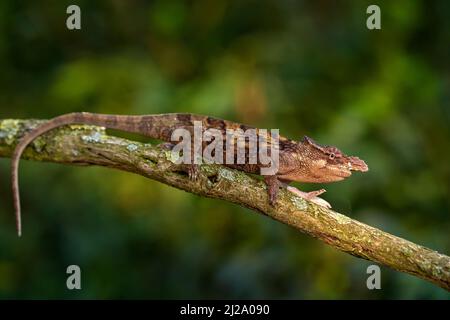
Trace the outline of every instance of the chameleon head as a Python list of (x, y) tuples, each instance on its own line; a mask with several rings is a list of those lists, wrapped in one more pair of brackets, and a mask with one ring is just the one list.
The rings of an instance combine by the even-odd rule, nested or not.
[(357, 157), (352, 156), (348, 156), (341, 152), (338, 148), (330, 146), (322, 146), (313, 141), (310, 137), (305, 136), (298, 144), (298, 151), (295, 157), (295, 166), (286, 174), (281, 177), (289, 180), (303, 182), (310, 182), (323, 183), (339, 181), (349, 177), (353, 171), (357, 171), (364, 172), (368, 171), (368, 167), (366, 163)]

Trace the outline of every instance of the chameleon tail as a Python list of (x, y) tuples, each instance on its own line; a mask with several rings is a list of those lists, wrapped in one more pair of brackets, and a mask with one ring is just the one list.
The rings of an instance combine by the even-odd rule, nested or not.
[(16, 147), (13, 153), (11, 167), (12, 188), (16, 222), (17, 233), (20, 238), (22, 231), (22, 225), (21, 212), (20, 197), (18, 177), (18, 170), (20, 157), (27, 146), (37, 137), (53, 129), (64, 125), (75, 124), (84, 124), (104, 126), (108, 128), (121, 130), (129, 132), (135, 132), (140, 133), (139, 123), (143, 116), (110, 115), (97, 114), (81, 112), (79, 113), (71, 113), (59, 116), (37, 127), (23, 137)]
[(57, 127), (61, 126), (65, 124), (72, 123), (75, 117), (75, 114), (68, 114), (54, 119), (60, 118), (60, 120), (54, 121), (49, 122), (39, 126), (23, 137), (18, 144), (15, 149), (12, 156), (11, 169), (11, 173), (12, 189), (14, 206), (16, 222), (16, 228), (18, 236), (20, 237), (22, 233), (22, 227), (21, 210), (20, 197), (18, 175), (19, 161), (22, 154), (25, 149), (34, 139), (40, 135)]

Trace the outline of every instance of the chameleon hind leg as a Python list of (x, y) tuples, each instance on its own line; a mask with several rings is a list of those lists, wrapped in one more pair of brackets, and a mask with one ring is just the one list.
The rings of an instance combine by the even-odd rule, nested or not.
[[(198, 179), (200, 171), (199, 169), (199, 165), (197, 164), (186, 164), (184, 165), (183, 166), (183, 171), (185, 171), (188, 175), (190, 179), (190, 180), (195, 181)], [(175, 144), (170, 142), (163, 142), (158, 145), (160, 148), (168, 151), (172, 150), (175, 146)]]

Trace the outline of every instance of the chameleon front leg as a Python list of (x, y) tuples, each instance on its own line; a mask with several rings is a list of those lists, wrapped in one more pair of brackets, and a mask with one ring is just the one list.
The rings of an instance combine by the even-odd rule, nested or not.
[(269, 176), (264, 176), (264, 182), (266, 183), (267, 187), (268, 194), (269, 200), (270, 205), (274, 206), (276, 202), (279, 190), (279, 188), (283, 185), (276, 175), (273, 175)]
[(308, 192), (304, 192), (296, 188), (297, 187), (289, 186), (287, 184), (286, 189), (301, 197), (306, 199), (310, 200), (326, 192), (326, 190), (324, 189), (317, 190)]
[(327, 208), (331, 208), (331, 205), (325, 200), (317, 196), (322, 194), (327, 191), (324, 189), (317, 190), (309, 192), (304, 192), (292, 186), (287, 186), (287, 190), (291, 192), (300, 197), (310, 201), (314, 203)]
[(268, 189), (269, 203), (273, 206), (275, 205), (278, 194), (280, 187), (286, 187), (287, 190), (302, 198), (310, 201), (316, 204), (327, 208), (331, 208), (331, 206), (328, 202), (323, 199), (318, 197), (320, 195), (327, 191), (325, 189), (315, 190), (317, 191), (305, 192), (301, 191), (294, 187), (288, 185), (289, 181), (285, 181), (281, 180), (275, 175), (271, 176), (265, 176), (264, 179)]

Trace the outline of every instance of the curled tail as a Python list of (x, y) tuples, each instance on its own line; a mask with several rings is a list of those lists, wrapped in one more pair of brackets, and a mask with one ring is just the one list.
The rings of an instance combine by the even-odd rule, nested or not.
[(34, 129), (23, 137), (14, 150), (12, 157), (11, 172), (12, 188), (17, 230), (19, 238), (22, 232), (21, 211), (18, 175), (19, 160), (22, 154), (28, 144), (41, 135), (55, 128), (66, 125), (73, 124), (79, 124), (96, 125), (128, 132), (136, 133), (158, 139), (165, 140), (170, 139), (171, 130), (169, 129), (178, 125), (185, 126), (189, 126), (191, 122), (191, 118), (205, 118), (202, 116), (195, 116), (188, 114), (172, 114), (150, 115), (131, 116), (123, 115), (111, 115), (80, 112), (63, 115), (56, 117)]
[(20, 238), (22, 232), (21, 211), (18, 177), (18, 170), (20, 157), (27, 146), (35, 139), (46, 132), (58, 127), (65, 125), (78, 123), (83, 124), (101, 125), (102, 126), (117, 127), (117, 129), (127, 129), (123, 126), (131, 127), (130, 123), (132, 119), (128, 119), (131, 120), (125, 123), (118, 120), (125, 120), (117, 118), (128, 117), (126, 116), (117, 116), (101, 115), (85, 113), (71, 113), (57, 117), (39, 126), (23, 137), (18, 144), (15, 149), (12, 156), (11, 171), (11, 175), (13, 198), (15, 212), (17, 233)]
[(204, 128), (215, 128), (223, 131), (228, 128), (240, 128), (244, 129), (249, 128), (240, 124), (202, 115), (176, 113), (168, 114), (127, 116), (129, 115), (112, 115), (81, 112), (76, 112), (58, 116), (39, 126), (24, 136), (15, 148), (12, 158), (11, 172), (12, 188), (18, 236), (21, 236), (22, 223), (18, 177), (18, 170), (20, 158), (27, 145), (39, 136), (55, 128), (66, 125), (75, 124), (80, 124), (95, 125), (118, 130), (139, 134), (153, 138), (170, 142), (173, 130), (183, 127), (192, 129), (195, 121), (201, 121)]

